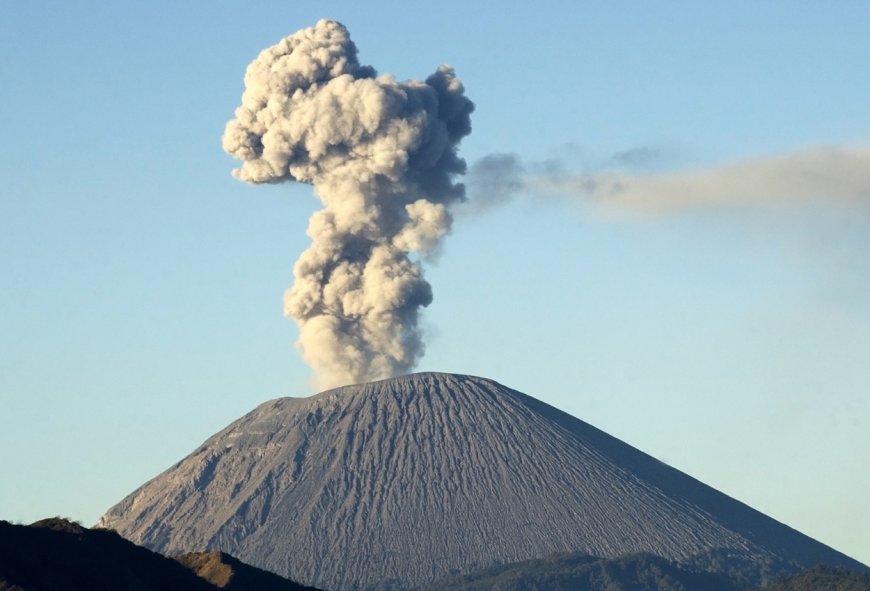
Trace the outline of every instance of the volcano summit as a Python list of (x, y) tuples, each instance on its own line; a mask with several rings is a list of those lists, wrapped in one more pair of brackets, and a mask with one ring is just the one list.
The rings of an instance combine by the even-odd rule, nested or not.
[(451, 374), (423, 373), (330, 390), (308, 398), (281, 398), (265, 403), (220, 431), (187, 457), (128, 496), (104, 515), (99, 524), (163, 554), (208, 549), (223, 550), (249, 563), (313, 586), (334, 590), (359, 589), (388, 583), (398, 590), (423, 585), (453, 573), (565, 552), (583, 552), (606, 559), (644, 551), (678, 563), (703, 567), (713, 560), (746, 564), (760, 573), (774, 564), (783, 573), (824, 563), (866, 570), (861, 564), (713, 489), (585, 423), (535, 399), (486, 379)]

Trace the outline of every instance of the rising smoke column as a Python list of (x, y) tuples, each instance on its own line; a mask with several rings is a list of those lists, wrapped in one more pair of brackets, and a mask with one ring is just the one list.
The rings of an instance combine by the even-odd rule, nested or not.
[(324, 388), (399, 375), (412, 369), (424, 350), (418, 323), (419, 310), (433, 301), (432, 291), (418, 260), (433, 250), (452, 225), (450, 206), (464, 199), (464, 187), (453, 179), (467, 168), (457, 153), (459, 141), (471, 132), (470, 115), (474, 107), (451, 67), (442, 66), (424, 81), (397, 82), (391, 75), (378, 76), (373, 68), (359, 65), (356, 48), (344, 26), (336, 21), (323, 20), (262, 51), (246, 70), (243, 98), (223, 136), (223, 149), (243, 163), (232, 174), (249, 183), (310, 182), (325, 207), (311, 217), (307, 232), (313, 242), (294, 264), (295, 284), (285, 293), (284, 310), (299, 325), (298, 347), (304, 359), (314, 368), (318, 387)]

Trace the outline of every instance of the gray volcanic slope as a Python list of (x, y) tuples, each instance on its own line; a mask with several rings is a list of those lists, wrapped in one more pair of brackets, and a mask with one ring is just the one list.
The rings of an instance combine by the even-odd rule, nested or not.
[(332, 590), (357, 589), (388, 581), (403, 589), (478, 567), (539, 557), (557, 552), (580, 551), (606, 558), (644, 551), (684, 563), (709, 550), (808, 567), (822, 562), (862, 568), (860, 564), (671, 468), (591, 426), (537, 400), (486, 379), (458, 375), (425, 373), (328, 391), (309, 398), (283, 398), (264, 403), (205, 442), (200, 448), (110, 509), (98, 524), (164, 554), (216, 548), (257, 566), (307, 584)]

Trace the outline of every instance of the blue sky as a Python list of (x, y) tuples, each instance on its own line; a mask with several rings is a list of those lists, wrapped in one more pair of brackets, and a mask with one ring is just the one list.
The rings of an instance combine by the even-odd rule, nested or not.
[[(868, 4), (734, 3), (716, 8), (688, 2), (528, 3), (358, 3), (206, 2), (32, 2), (7, 7), (0, 28), (2, 91), (0, 171), (0, 467), (8, 477), (0, 491), (0, 518), (27, 521), (60, 513), (92, 524), (106, 508), (195, 448), (202, 440), (267, 398), (310, 395), (310, 372), (295, 352), (296, 325), (282, 316), (281, 296), (292, 281), (292, 261), (307, 247), (306, 220), (319, 205), (308, 186), (246, 186), (229, 176), (235, 162), (221, 150), (220, 136), (241, 95), (244, 69), (260, 50), (326, 16), (345, 23), (360, 51), (360, 60), (400, 79), (427, 77), (440, 63), (452, 63), (478, 109), (461, 151), (470, 164), (492, 153), (514, 153), (534, 176), (556, 164), (565, 178), (612, 171), (629, 179), (720, 170), (735, 161), (765, 165), (781, 155), (870, 145)], [(870, 200), (830, 193), (814, 199), (776, 199), (611, 210), (591, 196), (530, 186), (496, 207), (460, 214), (437, 262), (426, 269), (436, 297), (424, 316), (428, 350), (418, 369), (481, 374), (551, 403), (865, 563), (870, 562), (870, 396)], [(626, 164), (625, 152), (645, 156)]]

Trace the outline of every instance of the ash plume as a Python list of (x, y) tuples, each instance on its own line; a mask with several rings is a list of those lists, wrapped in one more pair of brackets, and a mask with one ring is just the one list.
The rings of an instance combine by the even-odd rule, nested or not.
[(223, 149), (242, 163), (233, 173), (237, 179), (251, 183), (303, 182), (311, 184), (324, 207), (311, 216), (307, 232), (313, 242), (294, 264), (295, 282), (284, 296), (284, 312), (299, 325), (298, 350), (315, 372), (317, 386), (323, 388), (383, 378), (408, 372), (425, 351), (417, 321), (420, 309), (432, 302), (432, 288), (424, 278), (420, 262), (451, 229), (451, 206), (464, 200), (464, 186), (454, 180), (467, 169), (457, 152), (459, 141), (471, 132), (470, 115), (474, 107), (451, 66), (441, 66), (424, 81), (398, 81), (358, 62), (357, 50), (344, 25), (325, 19), (262, 51), (246, 70), (243, 98), (223, 136)]

